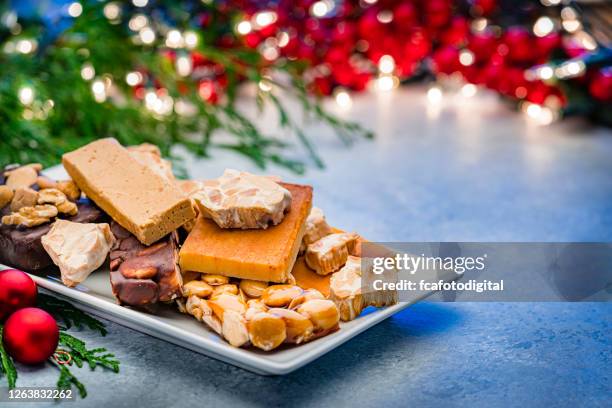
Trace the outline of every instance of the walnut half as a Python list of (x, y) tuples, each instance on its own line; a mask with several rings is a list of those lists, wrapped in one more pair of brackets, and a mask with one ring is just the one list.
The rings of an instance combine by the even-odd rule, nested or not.
[(27, 227), (32, 227), (43, 224), (50, 221), (51, 218), (57, 216), (58, 210), (54, 205), (37, 205), (32, 207), (24, 207), (19, 209), (19, 211), (2, 217), (2, 223), (8, 225), (21, 225)]
[(60, 213), (71, 215), (76, 215), (78, 211), (76, 204), (68, 200), (68, 199), (64, 193), (58, 189), (52, 188), (39, 191), (38, 204), (51, 204), (55, 206)]

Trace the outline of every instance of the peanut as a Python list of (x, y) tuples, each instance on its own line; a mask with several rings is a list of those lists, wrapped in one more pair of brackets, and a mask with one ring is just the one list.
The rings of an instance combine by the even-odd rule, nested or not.
[(305, 302), (298, 307), (297, 312), (309, 318), (313, 324), (315, 332), (330, 331), (338, 327), (339, 319), (339, 313), (337, 308), (333, 301), (322, 299), (313, 299)]
[(212, 309), (210, 305), (207, 301), (196, 296), (190, 296), (187, 301), (186, 305), (186, 309), (188, 313), (194, 316), (197, 320), (202, 322), (206, 324), (214, 331), (219, 334), (222, 334), (222, 326), (220, 321), (213, 313)]
[(234, 295), (238, 295), (238, 287), (234, 284), (224, 284), (212, 287), (213, 291), (212, 295), (213, 297), (218, 295), (222, 293), (228, 293)]
[(301, 295), (303, 291), (300, 287), (292, 285), (286, 285), (282, 284), (280, 285), (273, 285), (266, 288), (263, 292), (261, 296), (262, 301), (269, 307), (282, 307), (287, 305), (295, 298)]
[(281, 317), (284, 321), (286, 326), (286, 338), (285, 342), (290, 343), (299, 344), (307, 341), (313, 336), (314, 326), (309, 318), (295, 311), (281, 308), (273, 308), (268, 311), (273, 315)]
[(208, 302), (215, 315), (219, 318), (220, 321), (224, 321), (223, 320), (224, 313), (228, 310), (233, 310), (241, 314), (244, 314), (246, 310), (246, 305), (242, 302), (238, 296), (227, 293), (222, 293), (218, 295), (211, 298)]
[(183, 287), (184, 295), (188, 297), (192, 296), (196, 296), (200, 298), (206, 298), (210, 296), (213, 292), (213, 287), (205, 282), (196, 280), (192, 280), (184, 284)]
[(256, 314), (260, 312), (264, 312), (268, 311), (268, 307), (259, 299), (252, 299), (248, 301), (247, 302), (247, 309), (245, 313), (245, 316), (247, 320), (249, 320)]
[(158, 272), (157, 268), (153, 266), (147, 266), (138, 268), (126, 266), (120, 268), (120, 271), (123, 276), (128, 279), (150, 279), (156, 276)]
[(267, 351), (274, 349), (284, 342), (286, 338), (286, 326), (284, 321), (281, 317), (265, 312), (261, 312), (256, 314), (248, 321), (247, 325), (250, 341), (254, 346)]
[(306, 290), (299, 296), (293, 299), (290, 303), (288, 307), (290, 309), (294, 309), (301, 304), (308, 300), (315, 299), (326, 299), (318, 290), (310, 288)]
[(249, 335), (247, 329), (247, 323), (243, 315), (233, 310), (227, 310), (224, 314), (222, 325), (222, 330), (223, 336), (233, 347), (240, 347), (249, 342)]
[(246, 295), (252, 298), (260, 298), (263, 292), (268, 286), (267, 282), (251, 280), (244, 279), (240, 283), (240, 289), (242, 289)]
[(210, 285), (214, 286), (221, 285), (229, 283), (229, 278), (225, 276), (213, 274), (203, 274), (201, 278), (202, 280)]

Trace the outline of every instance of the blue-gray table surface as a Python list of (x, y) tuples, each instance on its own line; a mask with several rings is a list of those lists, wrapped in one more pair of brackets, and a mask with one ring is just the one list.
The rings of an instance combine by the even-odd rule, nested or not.
[[(84, 331), (78, 334), (92, 345), (108, 347), (122, 362), (120, 375), (79, 370), (78, 375), (88, 385), (89, 395), (79, 406), (154, 407), (177, 406), (503, 406), (612, 406), (612, 304), (606, 303), (422, 303), (403, 311), (300, 370), (283, 377), (266, 377), (253, 374), (109, 322), (106, 339)], [(277, 168), (267, 170), (289, 180), (314, 185), (315, 205), (323, 208), (333, 225), (358, 232), (371, 240), (387, 241), (612, 241), (612, 131), (572, 120), (545, 127), (535, 126), (487, 94), (466, 100), (457, 96), (445, 98), (442, 105), (428, 105), (423, 88), (413, 88), (390, 93), (359, 96), (349, 110), (338, 114), (357, 119), (378, 133), (374, 142), (359, 141), (347, 149), (324, 126), (314, 123), (307, 127), (328, 167), (322, 171), (312, 168), (302, 177)], [(209, 160), (184, 159), (193, 178), (215, 177), (228, 167), (257, 171), (252, 163), (220, 150)], [(20, 366), (19, 386), (52, 386), (57, 378), (53, 367), (35, 368)], [(267, 113), (257, 119), (261, 126), (274, 132), (275, 115)]]

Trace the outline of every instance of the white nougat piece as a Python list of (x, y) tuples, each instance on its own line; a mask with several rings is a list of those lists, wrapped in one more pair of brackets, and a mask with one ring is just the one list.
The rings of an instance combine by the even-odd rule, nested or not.
[(103, 264), (115, 240), (108, 224), (79, 223), (63, 220), (57, 220), (47, 234), (42, 237), (42, 245), (53, 261), (60, 269), (62, 281), (67, 286), (72, 287), (83, 281), (95, 270)]
[(306, 227), (300, 250), (300, 252), (304, 252), (306, 250), (307, 246), (324, 237), (333, 233), (333, 231), (326, 221), (325, 215), (321, 209), (313, 206), (306, 220)]
[(162, 177), (174, 183), (175, 179), (172, 169), (172, 165), (171, 162), (162, 158), (160, 150), (157, 146), (147, 143), (133, 146), (128, 146), (127, 149), (130, 155), (138, 162), (143, 165), (148, 167), (153, 171)]
[(330, 299), (336, 303), (340, 313), (340, 317), (342, 321), (349, 321), (355, 319), (367, 306), (382, 307), (392, 305), (397, 303), (398, 297), (397, 291), (393, 290), (370, 290), (363, 294), (362, 281), (362, 273), (361, 264), (362, 258), (353, 256), (348, 256), (346, 263), (339, 271), (333, 274), (330, 279)]
[(345, 264), (348, 257), (353, 251), (359, 237), (357, 233), (335, 233), (326, 236), (307, 246), (305, 257), (306, 264), (315, 271), (318, 275), (327, 275), (340, 269)]
[(223, 175), (216, 179), (203, 181), (201, 190), (191, 196), (196, 202), (203, 215), (214, 220), (217, 225), (222, 228), (265, 229), (271, 224), (276, 225), (280, 223), (284, 217), (285, 212), (290, 208), (292, 199), (290, 192), (269, 177), (256, 175), (231, 169), (226, 169)]

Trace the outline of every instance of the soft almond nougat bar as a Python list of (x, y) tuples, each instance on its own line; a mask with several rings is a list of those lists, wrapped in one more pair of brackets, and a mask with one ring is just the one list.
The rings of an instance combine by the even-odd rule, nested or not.
[(63, 156), (63, 165), (73, 180), (86, 195), (122, 226), (133, 234), (145, 245), (150, 245), (189, 221), (196, 217), (190, 201), (179, 189), (176, 185), (138, 161), (122, 146), (114, 139), (108, 138), (95, 141)]

